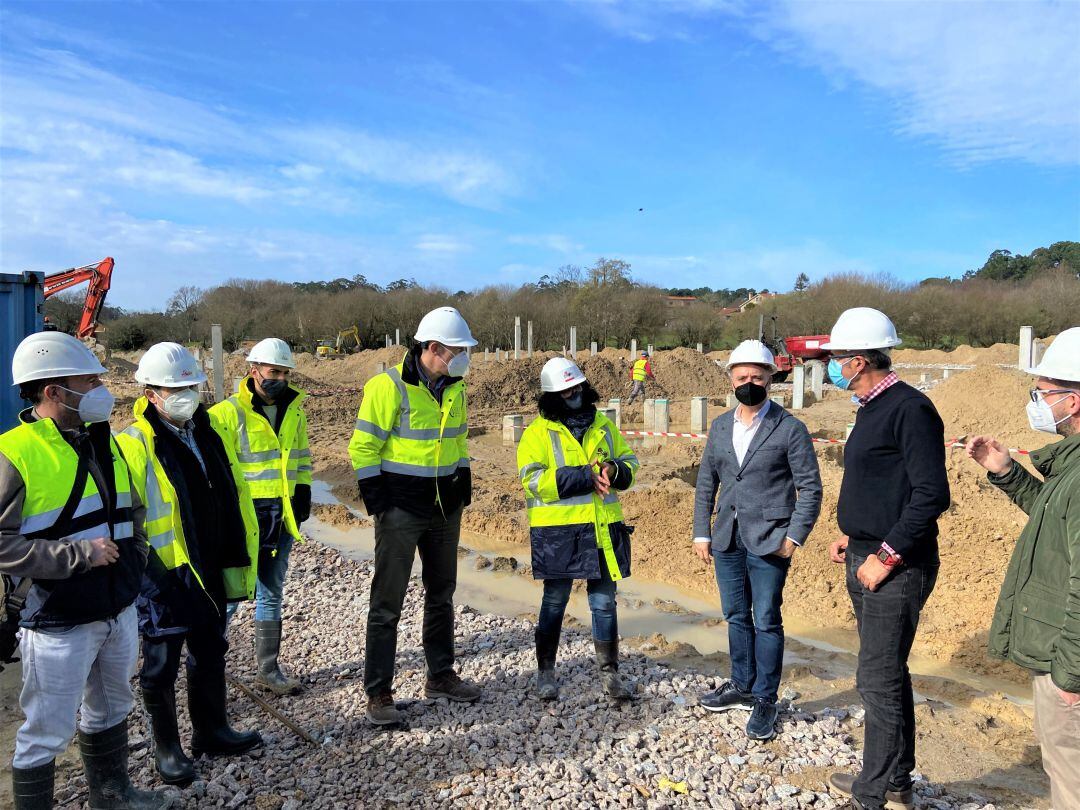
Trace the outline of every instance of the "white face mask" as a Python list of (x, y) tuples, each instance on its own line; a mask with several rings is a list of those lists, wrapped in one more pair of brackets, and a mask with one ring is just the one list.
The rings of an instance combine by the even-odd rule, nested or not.
[(450, 377), (463, 377), (468, 373), (470, 366), (470, 357), (466, 351), (462, 351), (454, 356), (446, 365), (447, 373)]
[(62, 386), (58, 386), (63, 390), (80, 397), (78, 408), (73, 408), (64, 403), (60, 403), (63, 407), (76, 412), (83, 421), (89, 423), (98, 423), (108, 421), (115, 403), (115, 398), (105, 385), (100, 385), (87, 392), (81, 393)]
[(199, 406), (200, 398), (197, 390), (191, 389), (184, 389), (163, 399), (159, 408), (164, 415), (177, 422), (187, 422), (193, 415)]
[[(1032, 429), (1056, 435), (1058, 433), (1057, 426), (1071, 418), (1068, 415), (1059, 420), (1055, 420), (1051, 405), (1046, 402), (1044, 396), (1039, 396), (1038, 400), (1029, 402), (1026, 407), (1029, 424)], [(1070, 395), (1066, 394), (1057, 401), (1060, 401)]]

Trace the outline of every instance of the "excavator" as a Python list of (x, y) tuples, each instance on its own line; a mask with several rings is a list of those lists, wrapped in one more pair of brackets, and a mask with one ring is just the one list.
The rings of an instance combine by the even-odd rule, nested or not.
[(359, 329), (356, 324), (351, 327), (340, 331), (335, 339), (328, 338), (320, 341), (316, 349), (316, 356), (320, 359), (332, 359), (342, 357), (351, 352), (359, 351), (362, 345), (359, 336)]
[(99, 329), (98, 319), (111, 283), (111, 276), (114, 266), (114, 259), (108, 256), (101, 261), (84, 266), (70, 269), (46, 276), (44, 280), (44, 295), (45, 299), (85, 282), (90, 282), (79, 323), (75, 333), (76, 337), (85, 340), (95, 337)]

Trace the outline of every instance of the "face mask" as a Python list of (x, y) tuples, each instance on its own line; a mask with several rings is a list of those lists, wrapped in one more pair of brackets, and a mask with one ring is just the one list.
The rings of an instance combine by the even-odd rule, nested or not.
[(451, 377), (463, 377), (468, 373), (470, 366), (470, 358), (467, 352), (463, 351), (454, 355), (448, 363), (445, 363), (447, 370), (447, 374)]
[(737, 400), (741, 403), (750, 407), (756, 406), (764, 402), (767, 396), (767, 388), (752, 382), (748, 382), (735, 388), (734, 393)]
[(89, 423), (107, 422), (115, 403), (115, 398), (104, 385), (100, 385), (83, 394), (61, 386), (57, 386), (63, 390), (80, 397), (77, 409), (63, 403), (59, 403), (70, 411), (76, 411), (83, 421)]
[(271, 379), (260, 377), (260, 387), (267, 398), (271, 400), (275, 400), (288, 388), (288, 381), (283, 379), (279, 380)]
[(583, 404), (583, 396), (581, 392), (577, 392), (569, 397), (564, 399), (564, 403), (569, 410), (574, 411), (580, 410)]
[(186, 422), (193, 416), (201, 401), (197, 390), (187, 389), (168, 396), (161, 402), (160, 409), (166, 416), (178, 422)]
[(1032, 429), (1057, 435), (1057, 426), (1071, 417), (1067, 416), (1059, 420), (1055, 420), (1051, 405), (1046, 402), (1044, 398), (1040, 396), (1038, 400), (1027, 404), (1026, 409), (1029, 424)]
[(846, 362), (850, 362), (850, 357), (843, 364), (835, 359), (830, 359), (827, 368), (829, 377), (834, 386), (841, 390), (848, 390), (854, 380), (858, 375), (850, 379), (845, 378), (842, 373), (842, 369)]

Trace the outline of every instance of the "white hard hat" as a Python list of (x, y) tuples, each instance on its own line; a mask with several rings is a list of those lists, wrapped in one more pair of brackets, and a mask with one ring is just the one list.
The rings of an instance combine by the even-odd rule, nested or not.
[(768, 367), (771, 372), (776, 372), (775, 358), (772, 353), (761, 340), (749, 339), (742, 342), (733, 350), (727, 363), (727, 369), (730, 370), (733, 366), (741, 364), (751, 364)]
[(465, 320), (455, 308), (447, 306), (435, 309), (425, 315), (420, 322), (414, 335), (415, 339), (420, 342), (436, 341), (450, 347), (471, 347), (477, 344)]
[(1046, 350), (1037, 366), (1026, 368), (1026, 372), (1031, 374), (1069, 382), (1080, 382), (1080, 327), (1072, 327), (1061, 332)]
[(271, 365), (291, 369), (296, 367), (289, 345), (283, 340), (278, 338), (266, 338), (257, 343), (251, 350), (246, 359), (251, 363)]
[(59, 331), (45, 331), (29, 335), (20, 342), (12, 357), (12, 378), (15, 385), (36, 380), (60, 378), (71, 376), (103, 374), (107, 371), (88, 347), (73, 336)]
[(141, 358), (135, 374), (136, 381), (145, 385), (169, 388), (180, 388), (206, 382), (207, 377), (194, 357), (186, 348), (179, 344), (171, 342), (163, 342), (151, 346)]
[(547, 361), (541, 370), (541, 391), (546, 392), (560, 392), (578, 385), (586, 381), (586, 377), (576, 363), (566, 357), (556, 357)]
[(847, 350), (889, 349), (901, 344), (894, 325), (885, 314), (875, 309), (866, 307), (859, 307), (846, 310), (840, 315), (831, 332), (829, 341), (821, 344), (820, 348), (835, 352)]

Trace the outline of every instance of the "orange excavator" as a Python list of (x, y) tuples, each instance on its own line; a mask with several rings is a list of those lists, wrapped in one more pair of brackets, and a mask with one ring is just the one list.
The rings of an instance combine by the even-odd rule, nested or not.
[(99, 328), (98, 319), (107, 293), (110, 288), (111, 276), (114, 266), (114, 259), (109, 256), (98, 262), (80, 267), (70, 269), (46, 276), (44, 280), (44, 297), (48, 298), (56, 294), (85, 282), (90, 282), (82, 313), (75, 336), (84, 340), (95, 336)]

